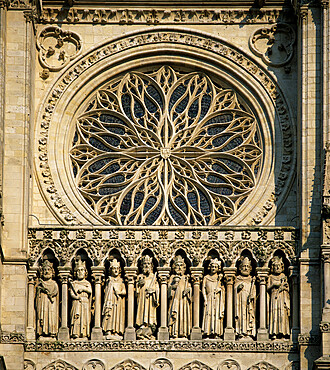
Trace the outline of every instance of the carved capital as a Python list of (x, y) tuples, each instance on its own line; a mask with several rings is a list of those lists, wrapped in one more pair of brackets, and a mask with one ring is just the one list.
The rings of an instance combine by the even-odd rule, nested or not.
[(203, 277), (203, 273), (204, 269), (203, 267), (191, 267), (190, 271), (191, 273), (191, 279), (194, 285), (199, 285)]
[(161, 284), (167, 284), (169, 277), (171, 269), (170, 267), (158, 267), (157, 269), (159, 280)]
[(298, 337), (298, 341), (299, 345), (319, 345), (320, 341), (320, 337), (319, 335), (306, 333), (307, 334), (299, 334)]
[(61, 284), (67, 284), (68, 282), (68, 280), (71, 274), (71, 270), (70, 267), (63, 266), (59, 266), (58, 269), (58, 273)]
[(234, 267), (226, 267), (223, 269), (224, 275), (224, 279), (227, 285), (231, 285), (234, 284), (235, 280), (236, 270), (238, 270)]
[(257, 278), (261, 286), (262, 285), (268, 284), (267, 283), (269, 272), (269, 268), (265, 268), (263, 267), (259, 268), (259, 266), (256, 270), (257, 274)]
[(136, 267), (124, 267), (125, 274), (125, 278), (126, 278), (128, 284), (134, 284), (137, 274), (138, 268)]
[(320, 4), (323, 9), (328, 9), (329, 7), (329, 0), (320, 0)]
[(299, 268), (296, 266), (290, 266), (289, 269), (289, 273), (290, 279), (291, 277), (294, 282), (297, 282), (297, 280), (299, 273)]
[(27, 275), (28, 280), (28, 284), (33, 284), (33, 286), (36, 282), (37, 274), (37, 269), (29, 269)]
[(104, 277), (105, 267), (101, 266), (94, 266), (91, 268), (92, 272), (92, 276), (95, 284), (101, 284), (103, 280)]

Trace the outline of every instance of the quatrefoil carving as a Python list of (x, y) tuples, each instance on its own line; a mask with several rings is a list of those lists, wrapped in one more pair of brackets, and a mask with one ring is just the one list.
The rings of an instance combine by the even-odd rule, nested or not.
[(81, 37), (76, 33), (71, 31), (67, 31), (55, 26), (50, 26), (43, 29), (40, 33), (37, 40), (37, 45), (39, 52), (39, 56), (40, 64), (51, 71), (58, 71), (66, 66), (69, 62), (80, 54), (82, 47)]
[(249, 42), (252, 52), (256, 55), (262, 58), (263, 61), (268, 65), (274, 67), (281, 67), (289, 63), (293, 57), (294, 51), (293, 47), (296, 39), (295, 33), (292, 27), (286, 24), (276, 24), (268, 28), (262, 28), (255, 31), (252, 35)]

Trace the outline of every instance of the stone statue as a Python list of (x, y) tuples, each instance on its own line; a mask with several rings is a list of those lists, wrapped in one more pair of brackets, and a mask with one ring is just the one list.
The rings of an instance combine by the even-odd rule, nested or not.
[(210, 261), (208, 269), (209, 269), (209, 274), (204, 277), (202, 287), (202, 292), (204, 299), (204, 310), (202, 326), (202, 330), (205, 336), (212, 338), (219, 338), (223, 333), (223, 324), (225, 305), (225, 290), (223, 285), (221, 281), (223, 275), (220, 273), (221, 267), (221, 262), (216, 258)]
[(102, 327), (107, 339), (118, 340), (122, 339), (125, 328), (125, 302), (126, 290), (124, 282), (120, 275), (121, 271), (120, 263), (117, 259), (113, 259), (110, 263), (110, 275), (107, 280), (106, 284), (104, 302), (103, 309), (102, 313), (103, 317)]
[(91, 302), (92, 288), (90, 282), (86, 281), (87, 273), (87, 269), (84, 261), (77, 259), (74, 271), (76, 280), (72, 281), (71, 279), (69, 280), (70, 286), (69, 292), (72, 299), (71, 320), (71, 337), (74, 339), (87, 339), (90, 335), (91, 309)]
[(256, 334), (256, 294), (255, 277), (251, 277), (252, 266), (250, 258), (246, 257), (241, 257), (239, 265), (239, 271), (240, 275), (237, 276), (236, 282), (234, 287), (235, 315), (235, 328), (238, 338), (244, 339), (253, 338)]
[(136, 325), (140, 328), (136, 331), (137, 339), (155, 339), (154, 334), (157, 323), (156, 310), (159, 305), (159, 285), (157, 281), (156, 274), (153, 273), (153, 268), (152, 257), (147, 255), (142, 257), (142, 261), (141, 266), (142, 270), (142, 274), (138, 275), (136, 284), (137, 304)]
[(290, 327), (289, 323), (290, 313), (290, 300), (288, 279), (284, 273), (284, 264), (282, 258), (276, 255), (272, 260), (271, 265), (271, 272), (268, 283), (268, 290), (270, 298), (269, 305), (269, 333), (271, 338), (275, 339), (278, 337), (290, 336)]
[(168, 316), (169, 333), (171, 338), (187, 338), (190, 333), (192, 325), (191, 308), (191, 287), (188, 276), (185, 274), (186, 266), (184, 259), (180, 256), (174, 257), (173, 270), (174, 274), (171, 275), (169, 282), (168, 294), (169, 298), (169, 318)]
[(39, 340), (43, 337), (50, 337), (55, 339), (58, 332), (58, 322), (59, 314), (58, 310), (59, 306), (59, 294), (58, 287), (57, 283), (53, 279), (55, 273), (51, 261), (45, 260), (42, 265), (41, 270), (41, 277), (37, 286), (36, 291), (36, 302), (37, 324), (37, 333), (39, 336)]

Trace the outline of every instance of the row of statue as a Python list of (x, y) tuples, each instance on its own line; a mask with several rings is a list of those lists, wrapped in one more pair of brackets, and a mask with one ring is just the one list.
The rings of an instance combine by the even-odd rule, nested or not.
[[(192, 329), (192, 306), (194, 296), (190, 277), (187, 273), (187, 267), (184, 259), (179, 255), (174, 258), (171, 274), (167, 286), (168, 302), (168, 312), (167, 323), (170, 338), (188, 338)], [(160, 305), (160, 285), (153, 266), (152, 256), (146, 255), (141, 258), (141, 270), (135, 281), (135, 294), (136, 298), (135, 319), (136, 335), (137, 339), (155, 339), (155, 334), (159, 326), (157, 312)], [(252, 274), (252, 263), (249, 256), (242, 256), (238, 265), (238, 272), (233, 288), (233, 295), (234, 325), (237, 338), (252, 339), (256, 337), (257, 324), (256, 320), (257, 304), (257, 293), (256, 278)], [(208, 266), (208, 272), (203, 278), (201, 290), (204, 303), (201, 329), (204, 338), (222, 338), (224, 331), (224, 323), (226, 308), (226, 292), (221, 271), (221, 261), (217, 258), (212, 258)], [(267, 307), (268, 313), (268, 330), (271, 338), (287, 338), (290, 334), (290, 299), (288, 279), (284, 272), (284, 264), (281, 256), (275, 256), (271, 262), (271, 268), (267, 283), (268, 297)], [(126, 317), (125, 312), (127, 293), (125, 282), (121, 275), (121, 265), (117, 259), (113, 258), (110, 262), (109, 275), (105, 284), (101, 326), (106, 339), (113, 340), (122, 340), (125, 330)], [(41, 275), (36, 290), (36, 301), (37, 333), (39, 337), (51, 337), (56, 338), (58, 332), (59, 304), (59, 292), (58, 285), (54, 278), (54, 269), (52, 264), (49, 260), (45, 260), (41, 268)], [(70, 335), (72, 339), (85, 339), (90, 337), (92, 297), (92, 285), (87, 279), (88, 272), (84, 261), (78, 259), (74, 268), (74, 280), (70, 280), (69, 293), (71, 298), (70, 329)]]

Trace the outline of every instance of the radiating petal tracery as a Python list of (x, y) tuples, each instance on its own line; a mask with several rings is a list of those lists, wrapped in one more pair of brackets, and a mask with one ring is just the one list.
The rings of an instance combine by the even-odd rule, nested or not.
[(168, 66), (164, 66), (153, 72), (131, 72), (124, 74), (96, 92), (84, 112), (78, 117), (72, 149), (70, 153), (76, 185), (84, 198), (94, 212), (111, 225), (219, 225), (235, 214), (255, 187), (262, 159), (261, 140), (257, 121), (254, 115), (232, 89), (215, 84), (208, 75), (199, 72), (181, 73)]

